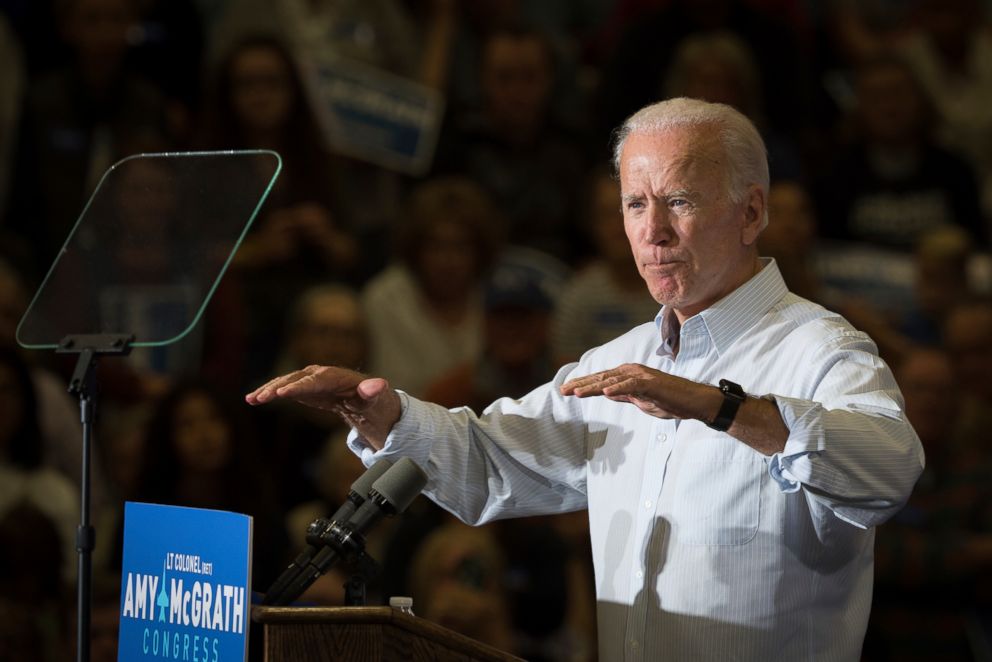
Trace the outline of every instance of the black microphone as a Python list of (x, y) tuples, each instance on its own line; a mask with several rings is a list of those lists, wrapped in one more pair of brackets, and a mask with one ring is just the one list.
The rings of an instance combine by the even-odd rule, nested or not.
[(333, 523), (345, 523), (366, 500), (375, 482), (386, 473), (393, 463), (385, 458), (374, 464), (353, 483), (345, 501), (330, 518), (322, 518), (312, 521), (307, 529), (306, 538), (308, 545), (288, 566), (270, 588), (263, 599), (263, 604), (275, 604), (275, 602), (324, 544), (323, 537)]
[(427, 477), (417, 464), (408, 458), (402, 458), (373, 483), (367, 499), (355, 512), (354, 516), (345, 523), (333, 522), (321, 536), (325, 545), (308, 563), (282, 593), (269, 602), (266, 595), (266, 604), (285, 605), (298, 597), (341, 556), (346, 560), (353, 560), (364, 554), (365, 540), (364, 535), (382, 516), (390, 516), (403, 512), (420, 493), (426, 485)]

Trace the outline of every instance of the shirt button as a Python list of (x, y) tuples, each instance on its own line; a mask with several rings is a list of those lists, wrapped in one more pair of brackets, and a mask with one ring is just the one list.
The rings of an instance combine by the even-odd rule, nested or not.
[(643, 578), (644, 574), (643, 571), (638, 570), (635, 574), (636, 578), (639, 579)]
[(650, 509), (652, 506), (652, 501), (648, 500), (646, 500), (644, 504), (644, 505), (646, 509)]
[(667, 441), (667, 435), (663, 433), (662, 434), (658, 434), (657, 437), (658, 442), (663, 443)]

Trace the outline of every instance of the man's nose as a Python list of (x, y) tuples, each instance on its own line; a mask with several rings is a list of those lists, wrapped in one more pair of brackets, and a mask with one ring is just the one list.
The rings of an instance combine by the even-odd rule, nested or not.
[(644, 232), (644, 240), (651, 244), (657, 244), (666, 245), (672, 243), (676, 236), (672, 225), (671, 212), (666, 206), (660, 205), (653, 205), (646, 220)]

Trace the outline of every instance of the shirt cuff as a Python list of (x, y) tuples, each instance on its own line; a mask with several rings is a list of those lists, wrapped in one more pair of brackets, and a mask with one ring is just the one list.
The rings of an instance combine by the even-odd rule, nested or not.
[(380, 459), (402, 456), (412, 458), (419, 466), (424, 467), (430, 451), (430, 440), (434, 437), (421, 432), (422, 422), (426, 415), (422, 410), (426, 408), (425, 403), (415, 399), (402, 390), (397, 389), (401, 404), (401, 416), (388, 435), (382, 449), (377, 452), (356, 429), (352, 428), (347, 438), (347, 445), (362, 461), (365, 466), (369, 467)]
[(784, 493), (792, 493), (798, 491), (803, 483), (808, 483), (813, 476), (815, 470), (819, 471), (823, 469), (815, 460), (825, 450), (825, 436), (821, 416), (823, 409), (819, 403), (780, 396), (769, 396), (776, 404), (789, 433), (784, 449), (780, 452), (772, 455), (769, 465), (769, 474)]

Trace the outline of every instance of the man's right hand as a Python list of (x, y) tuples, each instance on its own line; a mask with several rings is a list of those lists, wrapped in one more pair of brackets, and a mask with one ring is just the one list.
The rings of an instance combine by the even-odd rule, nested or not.
[(402, 408), (399, 396), (386, 380), (379, 378), (369, 378), (357, 372), (342, 368), (311, 365), (305, 368), (273, 379), (247, 395), (245, 399), (250, 405), (258, 405), (279, 399), (293, 400), (305, 405), (334, 412), (355, 429), (377, 450), (382, 448), (391, 429), (401, 416)]

